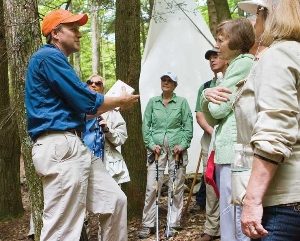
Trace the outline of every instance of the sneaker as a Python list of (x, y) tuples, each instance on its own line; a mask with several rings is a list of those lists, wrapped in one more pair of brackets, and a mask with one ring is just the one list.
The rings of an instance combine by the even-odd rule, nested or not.
[(200, 239), (197, 241), (212, 241), (216, 239), (220, 238), (220, 236), (212, 236), (208, 234), (204, 233), (202, 235), (201, 233)]
[(34, 241), (34, 234), (31, 234), (27, 236), (27, 240), (30, 241)]
[(165, 231), (165, 237), (169, 238), (167, 237), (174, 237), (175, 236), (180, 232), (176, 229), (178, 228), (170, 227), (169, 232), (169, 236), (167, 236), (167, 228)]
[(145, 227), (145, 226), (141, 228), (138, 232), (138, 237), (141, 239), (145, 239), (149, 237), (153, 234), (155, 233), (155, 228), (153, 227)]

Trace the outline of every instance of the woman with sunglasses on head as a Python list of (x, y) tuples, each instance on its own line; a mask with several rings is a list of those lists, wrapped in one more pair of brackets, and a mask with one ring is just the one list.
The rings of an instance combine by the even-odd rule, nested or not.
[(255, 43), (249, 52), (256, 56), (256, 60), (258, 59), (267, 47), (262, 44), (262, 39), (261, 37), (264, 31), (265, 27), (265, 23), (269, 14), (270, 13), (271, 13), (273, 9), (278, 1), (279, 0), (250, 0), (246, 1), (242, 1), (238, 3), (238, 7), (245, 12), (251, 15), (251, 16), (255, 16), (254, 26), (255, 34)]
[[(87, 120), (86, 124), (86, 128), (83, 134), (83, 138), (84, 142), (96, 156), (98, 156), (102, 158), (106, 166), (107, 170), (117, 183), (120, 184), (130, 181), (129, 173), (125, 162), (121, 154), (120, 148), (125, 142), (128, 136), (127, 134), (127, 130), (125, 121), (120, 113), (117, 109), (115, 109), (104, 113), (100, 116), (91, 120)], [(105, 79), (98, 75), (92, 75), (87, 82), (86, 82), (90, 90), (100, 93), (104, 94), (105, 84)]]
[[(170, 229), (166, 231), (166, 235), (173, 236), (181, 226), (181, 216), (183, 208), (184, 180), (185, 181), (186, 166), (188, 161), (187, 156), (187, 150), (190, 144), (193, 134), (193, 119), (191, 111), (187, 101), (185, 98), (177, 96), (174, 91), (178, 83), (177, 76), (171, 72), (167, 72), (161, 76), (161, 83), (162, 95), (151, 98), (148, 103), (144, 113), (143, 126), (143, 132), (144, 142), (146, 146), (148, 155), (147, 166), (147, 183), (142, 222), (142, 227), (138, 234), (139, 238), (147, 238), (155, 232), (156, 219), (156, 208), (155, 204), (156, 198), (156, 171), (159, 173), (158, 190), (159, 194), (163, 183), (163, 176), (166, 165), (168, 165), (169, 181), (168, 211), (167, 222)], [(156, 164), (154, 160), (156, 155), (158, 156), (158, 171), (156, 168)], [(175, 189), (173, 198), (171, 195), (173, 184), (173, 180)], [(177, 154), (180, 158), (177, 166), (175, 158)], [(174, 204), (171, 207), (171, 198)]]
[(300, 95), (299, 91), (300, 71), (300, 0), (281, 0), (267, 19), (263, 40), (264, 44), (269, 47), (257, 63), (254, 74), (249, 78), (236, 102), (235, 110), (242, 122), (237, 124), (242, 142), (248, 144), (253, 152), (252, 157), (253, 161), (251, 175), (243, 203), (242, 224), (243, 232), (254, 240), (269, 241), (298, 241), (300, 236), (299, 224), (300, 220), (300, 136), (299, 129)]

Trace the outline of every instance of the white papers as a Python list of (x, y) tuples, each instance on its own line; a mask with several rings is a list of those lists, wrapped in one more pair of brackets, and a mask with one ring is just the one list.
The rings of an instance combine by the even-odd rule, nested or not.
[(127, 94), (133, 94), (134, 90), (132, 87), (120, 80), (117, 80), (114, 84), (108, 91), (105, 95), (111, 97), (118, 97), (122, 95), (122, 91), (123, 89), (125, 90)]

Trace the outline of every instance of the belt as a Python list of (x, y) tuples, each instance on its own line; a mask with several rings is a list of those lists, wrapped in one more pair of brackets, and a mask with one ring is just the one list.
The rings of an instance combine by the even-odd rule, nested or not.
[(58, 134), (64, 132), (69, 132), (79, 137), (80, 139), (82, 136), (82, 131), (79, 129), (69, 129), (65, 130), (53, 130), (53, 131), (51, 130), (45, 131), (38, 135), (37, 135), (33, 140), (35, 143), (37, 139), (43, 136), (51, 134)]
[(72, 133), (74, 133), (72, 134), (79, 136), (77, 137), (82, 138), (82, 131), (78, 129), (69, 129), (65, 131)]
[(296, 211), (300, 211), (300, 202), (295, 202), (295, 203), (281, 204), (278, 206), (285, 207), (294, 207), (295, 212)]

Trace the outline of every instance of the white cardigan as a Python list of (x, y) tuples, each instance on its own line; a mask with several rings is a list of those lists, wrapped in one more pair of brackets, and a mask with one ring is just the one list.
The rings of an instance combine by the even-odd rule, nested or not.
[(104, 161), (106, 166), (106, 168), (109, 173), (115, 180), (119, 184), (131, 181), (130, 180), (129, 173), (125, 162), (121, 153), (121, 147), (125, 142), (128, 136), (127, 134), (127, 130), (125, 121), (118, 110), (113, 110), (105, 113), (101, 115), (106, 122), (107, 122), (107, 126), (109, 130), (105, 135)]

